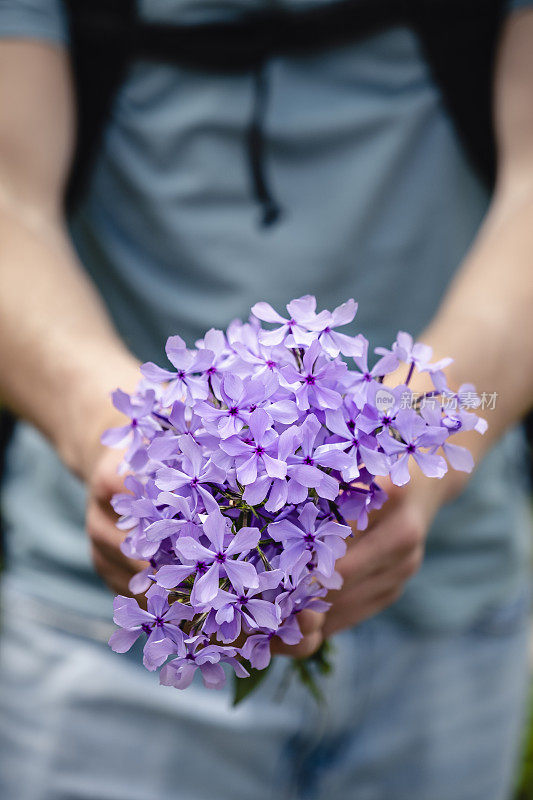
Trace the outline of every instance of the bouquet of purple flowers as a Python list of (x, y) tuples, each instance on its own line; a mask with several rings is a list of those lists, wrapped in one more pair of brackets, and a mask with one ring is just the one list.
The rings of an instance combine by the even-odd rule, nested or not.
[[(207, 688), (223, 687), (228, 664), (239, 680), (266, 669), (270, 662), (270, 641), (275, 636), (290, 645), (301, 640), (297, 614), (304, 609), (327, 610), (326, 593), (342, 584), (335, 567), (352, 533), (348, 520), (361, 531), (366, 526), (370, 510), (380, 508), (387, 496), (374, 479), (387, 476), (398, 486), (408, 482), (411, 457), (428, 477), (442, 478), (448, 463), (455, 469), (470, 471), (474, 465), (469, 451), (448, 441), (453, 433), (471, 428), (483, 432), (486, 425), (471, 409), (477, 406), (473, 386), (460, 387), (469, 400), (466, 406), (449, 390), (442, 370), (451, 359), (431, 364), (432, 350), (401, 331), (390, 350), (376, 349), (379, 359), (371, 369), (367, 362), (369, 343), (362, 335), (349, 336), (336, 330), (354, 319), (357, 306), (352, 299), (334, 310), (317, 313), (315, 297), (307, 296), (289, 302), (285, 318), (264, 301), (254, 305), (249, 322), (232, 321), (226, 332), (211, 329), (192, 351), (178, 335), (169, 338), (165, 349), (173, 370), (146, 363), (141, 368), (143, 378), (133, 396), (118, 390), (113, 395), (114, 405), (130, 419), (126, 426), (106, 431), (101, 440), (109, 446), (127, 448), (122, 465), (127, 492), (112, 499), (121, 530), (128, 531), (122, 546), (125, 555), (148, 562), (148, 567), (131, 580), (131, 592), (147, 595), (142, 607), (133, 597), (117, 596), (114, 601), (114, 621), (119, 627), (109, 641), (115, 652), (126, 652), (140, 636), (144, 637), (144, 666), (150, 671), (161, 667), (160, 683), (186, 689), (198, 669)], [(434, 388), (420, 398), (408, 389), (414, 370), (428, 372)], [(403, 384), (386, 387), (382, 381), (402, 364), (406, 364)], [(264, 330), (260, 321), (275, 326)]]

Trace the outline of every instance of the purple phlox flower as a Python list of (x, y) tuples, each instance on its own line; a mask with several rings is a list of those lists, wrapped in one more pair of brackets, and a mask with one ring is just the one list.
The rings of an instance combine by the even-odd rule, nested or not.
[[(267, 303), (256, 303), (249, 322), (232, 321), (225, 332), (211, 328), (190, 350), (178, 335), (167, 340), (168, 370), (147, 362), (142, 368), (143, 378), (132, 395), (116, 391), (114, 405), (129, 417), (129, 425), (104, 433), (103, 442), (128, 450), (120, 468), (126, 489), (112, 500), (126, 537), (120, 546), (124, 554), (143, 561), (144, 568), (130, 582), (130, 591), (147, 595), (146, 611), (134, 599), (120, 596), (115, 601), (116, 630), (109, 643), (117, 652), (144, 646), (144, 664), (150, 671), (162, 666), (161, 683), (184, 689), (198, 671), (209, 689), (223, 686), (230, 666), (241, 678), (248, 675), (243, 665), (264, 669), (271, 659), (270, 644), (274, 635), (292, 646), (302, 639), (297, 616), (304, 609), (327, 612), (329, 591), (339, 589), (343, 579), (334, 567), (346, 551), (347, 537), (367, 526), (370, 513), (382, 505), (387, 495), (376, 481), (388, 476), (400, 487), (409, 480), (410, 456), (429, 477), (442, 477), (448, 467), (470, 471), (474, 463), (468, 451), (455, 445), (452, 434), (464, 430), (484, 431), (487, 423), (474, 413), (480, 401), (473, 386), (464, 385), (455, 393), (449, 389), (444, 372), (448, 358), (431, 364), (432, 350), (400, 330), (390, 350), (376, 348), (377, 357), (369, 359), (369, 342), (361, 335), (350, 335), (357, 306), (352, 298), (332, 311), (317, 311), (315, 298), (309, 295), (291, 301), (280, 315)], [(416, 369), (428, 373), (430, 390), (417, 403), (409, 386)], [(398, 366), (406, 373), (398, 386)], [(242, 649), (235, 646), (243, 635), (247, 637)]]
[(260, 628), (276, 631), (282, 622), (278, 606), (275, 603), (256, 597), (264, 591), (274, 589), (279, 585), (283, 577), (283, 572), (279, 570), (271, 570), (258, 574), (259, 586), (255, 589), (245, 589), (242, 593), (237, 593), (221, 590), (213, 602), (213, 616), (209, 625), (204, 625), (204, 632), (208, 634), (216, 633), (223, 642), (234, 642), (241, 633), (241, 623), (244, 622), (248, 631)]
[(334, 434), (332, 441), (341, 445), (349, 462), (347, 467), (341, 469), (341, 475), (343, 480), (349, 483), (356, 479), (359, 475), (359, 465), (362, 461), (371, 474), (384, 476), (388, 475), (390, 466), (388, 457), (378, 450), (375, 438), (356, 427), (357, 421), (361, 418), (360, 414), (354, 419), (350, 416), (345, 407), (341, 409), (328, 411), (326, 415), (328, 429)]
[(392, 482), (400, 487), (409, 481), (408, 461), (412, 455), (423, 473), (429, 477), (441, 477), (447, 472), (447, 466), (445, 460), (433, 452), (427, 452), (427, 448), (434, 448), (442, 444), (449, 434), (444, 427), (429, 426), (413, 409), (401, 409), (397, 414), (394, 425), (394, 429), (401, 437), (403, 441), (399, 441), (391, 435), (390, 431), (383, 431), (377, 435), (377, 439), (387, 455), (395, 457), (392, 464), (390, 474)]
[(163, 506), (162, 518), (151, 523), (145, 530), (146, 539), (159, 542), (168, 537), (178, 535), (197, 536), (201, 533), (201, 529), (197, 511), (198, 497), (188, 498), (170, 492), (161, 492), (157, 499), (158, 506)]
[(276, 329), (269, 331), (260, 331), (259, 340), (262, 344), (271, 346), (278, 345), (284, 340), (288, 346), (308, 346), (315, 338), (315, 334), (309, 331), (309, 324), (316, 319), (316, 299), (308, 295), (287, 303), (288, 318), (283, 317), (273, 309), (271, 305), (265, 302), (256, 303), (251, 310), (256, 317), (265, 322), (280, 325)]
[[(470, 473), (474, 467), (474, 460), (469, 450), (464, 447), (450, 443), (445, 440), (441, 445), (445, 457), (454, 470)], [(420, 411), (421, 415), (428, 425), (435, 426), (442, 425), (449, 435), (451, 432), (442, 416), (442, 410), (440, 406), (434, 408), (423, 406)], [(456, 430), (461, 429), (461, 424)]]
[(299, 431), (300, 450), (287, 458), (288, 467), (287, 472), (289, 477), (287, 498), (290, 503), (299, 503), (307, 499), (309, 487), (315, 489), (319, 496), (331, 500), (336, 499), (339, 489), (339, 482), (332, 476), (319, 467), (341, 470), (348, 468), (351, 463), (350, 457), (342, 452), (341, 446), (322, 444), (315, 446), (318, 435), (323, 436), (323, 428), (315, 415), (310, 413), (301, 425)]
[[(132, 475), (127, 475), (124, 480), (124, 485), (128, 492), (114, 494), (112, 498), (111, 505), (120, 518), (115, 526), (121, 530), (129, 530), (139, 522), (139, 517), (135, 511), (134, 503), (145, 496), (146, 489), (144, 484)], [(156, 494), (154, 491), (154, 498)]]
[(256, 377), (252, 380), (245, 383), (239, 376), (229, 373), (224, 376), (220, 389), (220, 397), (225, 405), (219, 408), (205, 402), (197, 403), (196, 409), (203, 419), (206, 429), (224, 439), (239, 433), (247, 422), (251, 411), (275, 392), (279, 385), (277, 379), (271, 373)]
[(146, 592), (147, 610), (142, 609), (134, 598), (118, 596), (114, 600), (114, 622), (122, 628), (111, 635), (109, 644), (115, 652), (127, 652), (143, 632), (148, 636), (144, 649), (144, 657), (143, 662), (146, 668), (152, 671), (162, 664), (171, 652), (180, 652), (185, 650), (184, 635), (179, 625), (184, 620), (192, 620), (195, 611), (190, 607), (177, 602), (169, 605), (166, 592), (155, 585)]
[(282, 619), (295, 618), (298, 612), (307, 609), (313, 610), (319, 613), (325, 613), (331, 608), (331, 604), (322, 599), (327, 595), (327, 590), (322, 583), (322, 578), (314, 566), (309, 571), (296, 578), (292, 575), (287, 575), (285, 581), (285, 591), (279, 594), (275, 601), (279, 605)]
[(362, 355), (364, 347), (364, 339), (361, 335), (351, 336), (337, 332), (335, 328), (344, 326), (352, 322), (357, 311), (357, 303), (351, 298), (332, 312), (323, 311), (307, 324), (309, 329), (318, 333), (318, 338), (323, 350), (330, 356), (334, 358), (341, 353), (346, 356), (356, 357)]
[(147, 567), (132, 576), (128, 583), (128, 588), (131, 593), (135, 595), (140, 595), (145, 593), (151, 586), (154, 582), (154, 567), (151, 562)]
[(477, 394), (473, 384), (462, 384), (456, 393), (448, 393), (444, 402), (444, 410), (443, 425), (452, 433), (463, 431), (474, 430), (483, 435), (486, 431), (488, 427), (486, 420), (464, 406), (464, 398), (467, 397), (472, 401), (468, 408), (477, 408), (480, 403), (480, 399)]
[(262, 375), (264, 372), (277, 370), (286, 364), (293, 358), (292, 355), (284, 345), (280, 345), (272, 347), (262, 345), (257, 338), (257, 332), (254, 337), (250, 337), (243, 341), (238, 341), (234, 343), (234, 350), (243, 363), (244, 370), (249, 373), (251, 365), (254, 369), (254, 375)]
[(343, 518), (355, 524), (358, 530), (365, 530), (368, 524), (368, 515), (373, 510), (379, 510), (387, 499), (387, 493), (374, 481), (374, 477), (366, 469), (362, 467), (356, 486), (343, 487), (337, 502), (338, 508)]
[[(247, 485), (243, 494), (244, 501), (253, 506), (263, 501), (268, 493), (268, 498), (265, 504), (265, 510), (272, 513), (280, 511), (288, 503), (288, 482), (285, 476), (281, 478), (271, 478), (267, 473), (258, 476), (254, 483)], [(277, 456), (279, 461), (286, 463), (290, 455), (294, 453), (300, 445), (301, 437), (301, 430), (296, 424), (280, 433), (277, 444)]]
[(208, 385), (215, 394), (218, 394), (223, 376), (226, 370), (230, 369), (236, 360), (235, 355), (230, 348), (226, 337), (222, 331), (212, 328), (205, 335), (203, 339), (199, 340), (195, 343), (198, 350), (206, 350), (213, 353), (213, 358), (211, 363), (207, 368), (204, 373), (208, 381)]
[(350, 535), (351, 531), (349, 527), (338, 523), (330, 519), (317, 520), (319, 509), (309, 501), (298, 514), (298, 525), (287, 519), (272, 523), (268, 527), (268, 533), (274, 540), (282, 542), (284, 548), (280, 557), (280, 568), (294, 576), (300, 573), (304, 565), (314, 557), (318, 571), (326, 576), (334, 571), (335, 561), (345, 553), (346, 547), (345, 538)]
[(275, 636), (288, 645), (294, 645), (299, 643), (303, 637), (295, 617), (287, 618), (280, 627), (275, 631), (253, 634), (249, 636), (240, 651), (243, 658), (250, 662), (251, 666), (256, 669), (264, 669), (269, 665), (271, 658), (270, 644), (273, 637)]
[(464, 409), (458, 409), (451, 411), (447, 410), (443, 419), (443, 424), (451, 434), (462, 431), (474, 430), (482, 435), (486, 432), (488, 425), (485, 419), (475, 414)]
[(396, 415), (401, 408), (411, 408), (413, 404), (412, 392), (405, 384), (395, 387), (390, 387), (377, 383), (373, 383), (368, 386), (366, 401), (356, 419), (357, 428), (369, 434), (374, 434), (378, 428), (389, 429), (394, 422)]
[(285, 425), (295, 423), (301, 415), (296, 403), (293, 399), (293, 391), (284, 386), (280, 385), (276, 379), (277, 387), (276, 393), (272, 395), (264, 402), (262, 407), (269, 415), (273, 422)]
[(244, 323), (239, 319), (232, 320), (228, 326), (226, 331), (226, 335), (229, 347), (234, 350), (236, 343), (243, 343), (248, 347), (253, 348), (253, 342), (258, 340), (258, 336), (261, 330), (261, 324), (257, 318), (250, 314), (248, 321)]
[(255, 566), (243, 559), (249, 552), (257, 547), (260, 537), (259, 528), (243, 527), (235, 534), (229, 532), (226, 518), (219, 512), (211, 512), (201, 526), (209, 544), (205, 546), (191, 537), (181, 537), (175, 542), (174, 547), (179, 556), (207, 567), (207, 571), (195, 580), (191, 600), (194, 605), (211, 603), (218, 595), (220, 575), (225, 575), (236, 590), (241, 593), (245, 587), (258, 588), (258, 578)]
[[(269, 415), (262, 409), (258, 409), (249, 415), (249, 437), (245, 440), (237, 436), (233, 436), (221, 441), (220, 448), (235, 460), (237, 478), (242, 485), (247, 486), (256, 482), (259, 474), (266, 473), (267, 478), (284, 478), (287, 471), (287, 464), (278, 458), (278, 435), (272, 427)], [(261, 500), (255, 500), (255, 504), (266, 497), (267, 486)]]
[(397, 357), (387, 351), (387, 355), (377, 361), (375, 365), (370, 369), (368, 363), (368, 350), (369, 344), (367, 340), (363, 338), (362, 343), (362, 351), (361, 355), (354, 357), (354, 361), (359, 371), (349, 371), (345, 382), (348, 390), (353, 400), (359, 408), (362, 408), (367, 401), (369, 391), (373, 383), (395, 369), (399, 363)]
[(226, 677), (221, 663), (227, 663), (231, 665), (239, 677), (248, 677), (249, 673), (235, 657), (238, 651), (234, 648), (215, 644), (207, 644), (207, 638), (201, 634), (186, 641), (186, 653), (172, 660), (163, 667), (160, 674), (160, 683), (180, 689), (185, 689), (191, 684), (197, 669), (199, 669), (205, 686), (211, 689), (220, 689), (225, 685)]
[(129, 417), (130, 421), (127, 425), (107, 430), (101, 437), (101, 442), (105, 445), (111, 447), (125, 447), (128, 443), (128, 449), (124, 458), (134, 470), (143, 465), (146, 459), (146, 455), (140, 451), (144, 450), (145, 439), (151, 440), (161, 428), (152, 415), (155, 402), (155, 393), (150, 389), (141, 397), (132, 397), (118, 388), (112, 395), (113, 404), (117, 410)]
[(159, 548), (159, 543), (148, 539), (146, 535), (146, 529), (151, 523), (164, 517), (163, 511), (157, 505), (157, 497), (159, 492), (153, 481), (149, 480), (144, 487), (144, 495), (132, 498), (128, 511), (129, 517), (121, 518), (120, 522), (126, 519), (131, 527), (127, 536), (121, 545), (122, 552), (130, 558), (146, 560), (152, 558)]
[(378, 347), (374, 352), (387, 356), (395, 355), (397, 359), (397, 363), (403, 362), (409, 365), (413, 365), (420, 371), (439, 372), (451, 363), (454, 359), (446, 358), (432, 364), (430, 362), (433, 355), (433, 351), (431, 347), (420, 342), (414, 342), (413, 337), (405, 332), (399, 331), (391, 350)]
[(211, 460), (206, 458), (203, 454), (202, 449), (190, 436), (184, 435), (179, 438), (179, 446), (183, 457), (180, 469), (165, 467), (157, 470), (155, 482), (158, 488), (164, 491), (173, 491), (178, 489), (195, 498), (199, 496), (203, 502), (207, 511), (216, 510), (217, 504), (210, 492), (205, 488), (205, 484), (213, 483), (217, 484), (224, 482), (225, 472)]
[(145, 378), (155, 383), (169, 382), (168, 388), (164, 391), (162, 401), (164, 406), (169, 406), (177, 400), (190, 399), (205, 399), (208, 395), (208, 387), (206, 378), (198, 375), (204, 373), (212, 365), (214, 358), (214, 353), (206, 348), (196, 351), (188, 350), (181, 336), (170, 336), (165, 347), (167, 356), (177, 371), (170, 371), (159, 367), (150, 361), (141, 366), (141, 371)]
[(315, 340), (305, 352), (303, 358), (303, 368), (301, 372), (292, 364), (284, 367), (280, 370), (283, 377), (290, 385), (299, 384), (294, 391), (296, 403), (299, 409), (304, 411), (312, 407), (320, 409), (339, 408), (342, 402), (342, 396), (334, 387), (347, 371), (346, 365), (343, 361), (332, 362), (322, 355), (322, 349), (319, 341)]
[(199, 444), (211, 443), (211, 436), (207, 439), (202, 427), (202, 419), (194, 413), (190, 407), (177, 400), (172, 406), (170, 413), (167, 417), (163, 415), (157, 415), (163, 430), (153, 439), (148, 448), (148, 455), (152, 460), (161, 462), (174, 460), (180, 453), (179, 440), (180, 435), (189, 435)]
[[(189, 576), (194, 575), (198, 579), (204, 575), (209, 570), (209, 564), (202, 560), (191, 559), (184, 558), (180, 551), (175, 548), (176, 538), (173, 541), (173, 550), (174, 556), (171, 563), (162, 565), (155, 575), (155, 582), (160, 586), (168, 590), (179, 587)], [(191, 538), (198, 540), (203, 531), (201, 525), (195, 526)]]

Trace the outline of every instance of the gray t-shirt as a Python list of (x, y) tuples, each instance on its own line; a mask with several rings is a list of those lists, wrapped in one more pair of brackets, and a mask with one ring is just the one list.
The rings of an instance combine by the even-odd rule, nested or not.
[[(399, 328), (419, 333), (435, 312), (486, 211), (488, 199), (465, 158), (413, 32), (399, 26), (360, 42), (306, 57), (273, 59), (267, 68), (269, 95), (265, 124), (266, 166), (272, 188), (285, 213), (270, 229), (258, 225), (259, 211), (251, 191), (244, 143), (255, 94), (252, 75), (222, 76), (158, 63), (134, 62), (119, 90), (87, 199), (72, 225), (72, 236), (85, 268), (93, 278), (126, 342), (140, 358), (161, 361), (166, 336), (179, 333), (191, 342), (208, 327), (224, 327), (232, 318), (246, 316), (251, 304), (262, 299), (281, 309), (289, 298), (315, 293), (321, 307), (334, 307), (352, 295), (361, 305), (352, 330), (362, 330), (374, 344), (389, 345)], [(430, 533), (424, 565), (392, 612), (418, 625), (455, 630), (518, 589), (528, 568), (528, 528), (523, 443), (518, 431), (508, 434), (484, 460), (462, 497), (442, 510)], [(46, 442), (30, 427), (20, 424), (10, 450), (3, 500), (8, 550), (6, 584), (68, 609), (102, 617), (110, 615), (111, 597), (92, 569), (84, 527), (84, 489), (64, 468)], [(60, 0), (0, 0), (0, 36), (24, 36), (68, 43)], [(263, 0), (141, 0), (139, 7), (147, 19), (195, 21), (263, 5)]]

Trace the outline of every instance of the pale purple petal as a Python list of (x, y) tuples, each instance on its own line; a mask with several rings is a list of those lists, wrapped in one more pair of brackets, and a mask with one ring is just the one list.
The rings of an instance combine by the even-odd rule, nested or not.
[(287, 473), (287, 464), (281, 460), (273, 458), (266, 453), (264, 453), (262, 457), (264, 466), (268, 476), (281, 479), (285, 477)]
[(141, 372), (145, 378), (154, 383), (161, 383), (170, 381), (176, 377), (176, 373), (162, 368), (151, 362), (147, 362), (141, 366)]
[(216, 596), (219, 589), (219, 563), (214, 563), (204, 575), (197, 579), (194, 585), (194, 598), (200, 603), (210, 603)]
[(183, 537), (175, 541), (174, 548), (180, 557), (193, 561), (212, 561), (215, 556), (214, 552), (208, 549), (191, 537)]
[(245, 587), (254, 588), (258, 588), (258, 580), (257, 573), (254, 566), (249, 562), (227, 559), (224, 564), (224, 568), (228, 577), (232, 584), (239, 592)]
[(252, 314), (262, 321), (269, 323), (275, 323), (284, 324), (286, 321), (280, 314), (273, 309), (271, 305), (265, 302), (257, 302), (251, 309)]
[(257, 474), (257, 456), (253, 452), (252, 456), (237, 467), (237, 476), (239, 481), (244, 485), (252, 483), (256, 480)]
[(365, 466), (368, 471), (373, 475), (382, 476), (388, 475), (389, 471), (389, 461), (386, 455), (377, 451), (373, 450), (362, 445), (360, 445), (359, 450)]
[(217, 511), (208, 515), (203, 525), (203, 529), (217, 551), (223, 550), (224, 538), (227, 528), (225, 519), (219, 511)]
[(248, 552), (256, 547), (260, 538), (260, 532), (258, 528), (252, 527), (243, 527), (236, 533), (226, 550), (226, 554), (230, 556)]
[(245, 604), (259, 627), (267, 628), (271, 630), (277, 630), (280, 621), (278, 615), (279, 613), (274, 604), (263, 600), (255, 599), (251, 599)]
[(135, 599), (119, 595), (114, 599), (113, 604), (114, 612), (113, 619), (116, 624), (124, 628), (133, 628), (138, 627), (145, 623), (151, 623), (153, 619), (152, 615), (140, 607)]
[(413, 454), (415, 460), (422, 471), (427, 477), (442, 478), (447, 471), (447, 465), (445, 459), (441, 456), (422, 452), (418, 450)]
[(148, 671), (153, 671), (163, 664), (169, 656), (178, 652), (178, 645), (167, 637), (148, 641), (144, 648), (143, 657), (143, 664)]
[(172, 686), (179, 689), (186, 689), (192, 682), (197, 668), (196, 664), (182, 661), (180, 658), (175, 660), (182, 663), (175, 667), (175, 662), (173, 661), (163, 667), (160, 674), (160, 683), (163, 685)]
[(258, 409), (251, 413), (249, 419), (248, 423), (251, 434), (258, 445), (262, 444), (266, 432), (271, 426), (271, 420), (268, 414), (262, 409)]
[(166, 589), (171, 589), (177, 586), (190, 575), (194, 572), (195, 568), (194, 566), (181, 565), (165, 565), (159, 569), (155, 576), (157, 584)]
[(145, 531), (146, 538), (150, 541), (160, 541), (174, 534), (178, 533), (183, 526), (183, 521), (172, 519), (166, 519), (162, 520), (157, 520), (148, 526)]
[(405, 453), (399, 457), (397, 461), (392, 465), (390, 474), (392, 482), (396, 485), (401, 486), (406, 484), (410, 478), (408, 466), (409, 456)]
[(286, 307), (289, 314), (296, 322), (310, 321), (314, 318), (316, 310), (316, 298), (311, 295), (306, 295), (289, 302)]
[(256, 505), (263, 501), (273, 480), (267, 475), (263, 476), (259, 477), (252, 483), (247, 485), (243, 494), (243, 498), (246, 503), (252, 506)]
[(444, 446), (445, 455), (453, 469), (470, 473), (474, 467), (474, 461), (470, 451), (463, 447), (447, 443)]
[(165, 491), (171, 491), (182, 487), (191, 482), (191, 477), (178, 470), (173, 469), (169, 467), (163, 467), (157, 470), (155, 482), (157, 487)]
[(124, 444), (127, 438), (132, 431), (131, 425), (127, 425), (121, 427), (109, 429), (103, 433), (100, 439), (101, 443), (109, 447), (115, 447)]
[(109, 640), (109, 645), (114, 652), (121, 653), (127, 652), (132, 646), (141, 634), (141, 629), (130, 630), (124, 629), (114, 631)]

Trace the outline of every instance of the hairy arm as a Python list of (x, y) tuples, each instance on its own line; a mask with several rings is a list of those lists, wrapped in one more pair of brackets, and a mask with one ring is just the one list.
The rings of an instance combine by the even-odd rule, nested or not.
[(68, 467), (88, 484), (87, 524), (95, 567), (114, 590), (127, 594), (128, 579), (140, 566), (124, 557), (119, 548), (120, 540), (109, 498), (124, 487), (116, 473), (117, 453), (105, 453), (98, 439), (105, 428), (122, 422), (119, 414), (111, 408), (109, 392), (117, 386), (133, 389), (138, 379), (138, 364), (120, 339), (95, 288), (85, 274), (69, 242), (62, 213), (62, 199), (72, 154), (74, 134), (74, 105), (67, 55), (63, 50), (47, 44), (22, 40), (0, 41), (0, 365), (0, 398), (15, 414), (33, 423), (53, 444)]
[[(479, 392), (498, 393), (494, 409), (481, 412), (489, 424), (489, 431), (482, 437), (475, 433), (460, 434), (455, 441), (468, 447), (477, 462), (508, 428), (521, 419), (533, 404), (533, 15), (532, 10), (514, 13), (504, 31), (496, 69), (494, 104), (499, 166), (497, 185), (489, 212), (473, 245), (450, 287), (434, 319), (419, 339), (434, 348), (436, 359), (451, 354), (455, 360), (447, 371), (450, 386), (456, 390), (463, 382), (474, 382)], [(461, 491), (469, 477), (451, 469), (441, 481), (430, 480), (414, 468), (412, 482), (401, 489), (387, 484), (390, 499), (364, 535), (356, 534), (355, 542), (338, 565), (345, 582), (342, 590), (331, 594), (332, 607), (326, 618), (323, 634), (327, 635), (356, 624), (391, 604), (401, 595), (406, 582), (418, 569), (423, 557), (426, 534), (439, 507)], [(413, 388), (422, 392), (430, 388), (423, 377)]]
[(472, 437), (470, 444), (478, 457), (533, 406), (533, 23), (533, 10), (515, 13), (506, 26), (497, 63), (495, 86), (495, 123), (498, 151), (498, 175), (496, 188), (489, 212), (469, 254), (457, 274), (435, 318), (421, 339), (432, 345), (437, 353), (453, 354), (455, 359), (450, 369), (450, 379), (455, 386), (469, 380), (475, 382), (478, 391), (497, 392), (495, 409), (484, 413), (490, 425), (484, 438)]
[(49, 438), (69, 467), (83, 478), (88, 478), (98, 449), (98, 435), (110, 415), (109, 391), (117, 385), (133, 385), (136, 363), (115, 332), (100, 298), (79, 264), (66, 234), (62, 211), (63, 190), (70, 165), (74, 136), (74, 105), (67, 55), (61, 48), (37, 42), (12, 40), (0, 42), (0, 349), (1, 356), (0, 399), (18, 415), (32, 422)]

